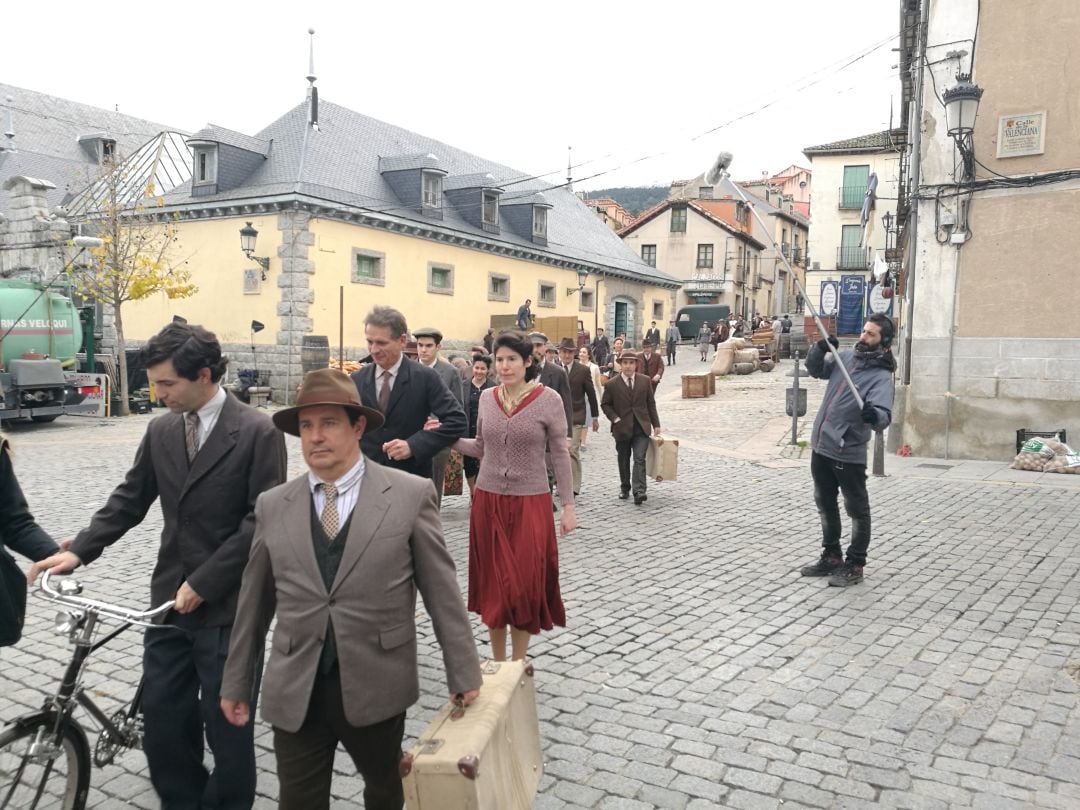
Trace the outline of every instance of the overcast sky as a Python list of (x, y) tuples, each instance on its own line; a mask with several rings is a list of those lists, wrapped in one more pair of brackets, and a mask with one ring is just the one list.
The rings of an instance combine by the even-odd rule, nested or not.
[(305, 98), (310, 26), (315, 29), (315, 69), (320, 98), (425, 135), (554, 182), (565, 179), (568, 147), (572, 145), (578, 191), (616, 185), (663, 184), (702, 173), (720, 149), (734, 152), (733, 177), (747, 180), (806, 160), (802, 147), (887, 129), (900, 92), (896, 52), (899, 12), (897, 0), (812, 0), (643, 2), (418, 0), (399, 2), (193, 2), (166, 4), (115, 0), (102, 4), (8, 2), (0, 16), (6, 34), (0, 52), (0, 81), (125, 113), (192, 132), (210, 122), (252, 135)]

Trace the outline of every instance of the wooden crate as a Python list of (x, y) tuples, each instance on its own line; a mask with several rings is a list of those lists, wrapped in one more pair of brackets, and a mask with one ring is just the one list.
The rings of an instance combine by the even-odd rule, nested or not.
[(715, 387), (715, 379), (711, 373), (691, 373), (681, 375), (682, 391), (682, 398), (707, 398), (710, 394), (710, 381)]

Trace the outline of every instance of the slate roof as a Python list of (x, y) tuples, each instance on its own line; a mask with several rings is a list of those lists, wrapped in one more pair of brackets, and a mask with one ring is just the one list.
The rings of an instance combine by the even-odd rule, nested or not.
[[(213, 195), (192, 196), (188, 185), (164, 196), (166, 207), (180, 208), (249, 201), (295, 195), (361, 209), (382, 218), (423, 224), (427, 229), (467, 234), (491, 242), (524, 247), (556, 257), (615, 269), (644, 280), (669, 285), (678, 283), (674, 278), (646, 264), (609, 229), (570, 190), (529, 178), (528, 174), (485, 159), (439, 141), (371, 118), (320, 98), (318, 131), (308, 126), (308, 102), (298, 104), (254, 136), (271, 144), (266, 159), (240, 187)], [(548, 213), (547, 247), (538, 244), (504, 226), (496, 236), (471, 224), (444, 198), (442, 220), (432, 219), (401, 203), (379, 169), (412, 167), (427, 162), (426, 155), (436, 155), (437, 167), (451, 176), (491, 173), (495, 186), (504, 189), (500, 205), (524, 202), (540, 191), (552, 209)]]
[(906, 132), (901, 127), (856, 137), (802, 149), (807, 157), (817, 154), (845, 154), (869, 152), (892, 151), (900, 149), (906, 141)]
[(189, 141), (209, 141), (229, 145), (265, 156), (269, 148), (268, 142), (217, 125), (209, 124), (189, 137)]
[[(98, 133), (115, 140), (117, 152), (121, 157), (134, 152), (160, 132), (175, 128), (116, 112), (38, 92), (0, 83), (0, 120), (6, 130), (7, 111), (11, 110), (15, 136), (11, 144), (16, 151), (0, 153), (0, 182), (12, 176), (21, 175), (44, 178), (58, 187), (46, 194), (49, 207), (59, 205), (68, 194), (81, 188), (98, 174), (98, 164), (78, 142), (78, 137)], [(0, 193), (0, 213), (7, 213), (9, 201), (8, 195)]]

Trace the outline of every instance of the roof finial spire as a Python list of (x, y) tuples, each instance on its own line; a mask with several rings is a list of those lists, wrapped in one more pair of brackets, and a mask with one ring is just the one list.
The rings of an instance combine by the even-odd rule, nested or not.
[(572, 184), (572, 163), (571, 158), (572, 146), (568, 146), (568, 153), (567, 176), (566, 178), (567, 182), (567, 186), (568, 190), (573, 191)]
[(315, 84), (316, 78), (314, 66), (314, 40), (315, 28), (309, 28), (308, 32), (310, 36), (309, 55), (309, 71), (306, 78), (309, 82), (310, 111), (309, 124), (313, 130), (318, 131), (319, 127), (318, 118), (318, 92)]

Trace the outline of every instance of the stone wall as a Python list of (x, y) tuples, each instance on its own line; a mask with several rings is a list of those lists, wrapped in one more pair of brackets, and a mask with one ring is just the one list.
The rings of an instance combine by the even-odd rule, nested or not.
[(71, 227), (62, 215), (62, 211), (50, 212), (47, 207), (46, 192), (56, 187), (51, 182), (23, 176), (16, 176), (8, 179), (3, 186), (10, 196), (8, 217), (0, 216), (0, 277), (21, 277), (47, 284), (63, 271), (65, 264), (65, 243), (71, 239)]

